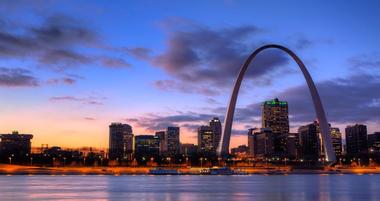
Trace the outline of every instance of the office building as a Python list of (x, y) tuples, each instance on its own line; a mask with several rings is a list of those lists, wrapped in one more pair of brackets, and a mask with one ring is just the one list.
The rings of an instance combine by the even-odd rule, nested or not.
[(299, 137), (298, 133), (289, 133), (287, 136), (286, 149), (287, 155), (286, 157), (290, 159), (298, 159), (300, 154), (299, 145)]
[(21, 159), (26, 158), (30, 155), (31, 151), (31, 140), (34, 136), (31, 134), (21, 134), (20, 135), (18, 131), (14, 131), (10, 134), (0, 134), (0, 157), (3, 159), (7, 159), (10, 157)]
[(368, 144), (369, 150), (371, 153), (376, 152), (380, 152), (380, 132), (376, 132), (372, 134), (369, 134), (368, 137)]
[(255, 132), (255, 129), (250, 129), (248, 135), (249, 142), (248, 145), (248, 149), (249, 155), (258, 158), (268, 158), (273, 157), (275, 153), (274, 142), (275, 136), (272, 132), (271, 129), (262, 128), (259, 132)]
[(158, 136), (152, 135), (138, 135), (136, 136), (135, 137), (135, 153), (136, 157), (148, 157), (157, 156), (159, 155), (160, 145), (160, 140)]
[(160, 154), (165, 154), (167, 151), (167, 140), (165, 131), (159, 131), (155, 133), (155, 137), (156, 135), (160, 140)]
[(248, 130), (248, 156), (253, 157), (255, 156), (255, 138), (254, 134), (257, 129), (256, 128), (252, 128)]
[(364, 154), (368, 153), (367, 133), (367, 129), (366, 125), (357, 124), (355, 125), (350, 125), (345, 128), (346, 142), (346, 148), (347, 154), (352, 156), (355, 155), (360, 154)]
[(112, 123), (109, 127), (109, 158), (112, 159), (127, 159), (131, 157), (130, 155), (133, 153), (134, 145), (134, 138), (131, 126), (127, 124), (117, 123)]
[(204, 153), (210, 153), (215, 150), (214, 147), (214, 136), (213, 129), (209, 126), (202, 126), (198, 128), (198, 144), (199, 152)]
[(333, 148), (335, 152), (336, 156), (341, 156), (342, 154), (342, 136), (339, 128), (337, 128), (331, 127), (330, 130), (331, 137)]
[(248, 154), (249, 149), (247, 145), (241, 145), (237, 147), (231, 149), (231, 154), (236, 155), (244, 155)]
[(216, 150), (219, 145), (219, 144), (221, 137), (222, 131), (222, 127), (221, 122), (218, 117), (214, 117), (209, 123), (209, 127), (210, 127), (213, 133), (213, 149)]
[(271, 128), (273, 134), (285, 134), (289, 133), (289, 129), (288, 108), (288, 103), (285, 101), (281, 101), (280, 102), (278, 98), (274, 98), (276, 99), (265, 101), (262, 105), (262, 128)]
[(178, 154), (179, 154), (180, 150), (180, 128), (178, 127), (168, 127), (166, 133), (167, 145), (167, 149), (168, 153), (173, 155)]
[(299, 127), (298, 131), (300, 148), (301, 148), (301, 158), (305, 160), (309, 160), (316, 161), (319, 159), (321, 151), (320, 140), (318, 128), (318, 123), (315, 121), (314, 123)]
[(183, 154), (185, 156), (191, 156), (197, 153), (198, 151), (198, 146), (194, 144), (181, 144), (181, 154)]

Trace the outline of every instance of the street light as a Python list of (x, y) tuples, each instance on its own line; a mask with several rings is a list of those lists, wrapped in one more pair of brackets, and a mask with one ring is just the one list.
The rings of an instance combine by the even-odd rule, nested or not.
[(63, 165), (65, 168), (66, 158), (66, 157), (63, 158), (64, 162)]
[(11, 166), (12, 162), (12, 157), (10, 155), (9, 159), (9, 163)]
[(155, 157), (151, 157), (150, 159), (151, 163), (151, 166), (153, 166), (154, 158)]
[(32, 166), (33, 160), (32, 156), (31, 158), (30, 156), (30, 166)]
[(102, 166), (102, 162), (103, 158), (100, 156), (99, 155), (100, 161), (100, 166)]

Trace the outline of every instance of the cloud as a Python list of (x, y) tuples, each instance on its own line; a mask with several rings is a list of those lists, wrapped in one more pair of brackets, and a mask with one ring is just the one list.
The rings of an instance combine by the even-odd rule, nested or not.
[(126, 68), (131, 67), (131, 64), (127, 63), (124, 59), (119, 58), (115, 58), (105, 57), (101, 59), (102, 64), (105, 66), (106, 66), (114, 68)]
[(32, 73), (28, 70), (20, 68), (8, 68), (0, 67), (0, 87), (35, 87), (39, 85), (39, 80), (30, 74)]
[(75, 83), (77, 81), (75, 79), (71, 78), (63, 78), (63, 83), (68, 84), (70, 85)]
[[(338, 78), (334, 80), (324, 81), (316, 84), (320, 94), (329, 121), (342, 123), (351, 122), (358, 122), (356, 123), (371, 121), (380, 121), (380, 105), (376, 103), (380, 100), (380, 93), (377, 93), (380, 85), (380, 76), (365, 74), (357, 74), (344, 78)], [(305, 121), (312, 121), (316, 117), (308, 90), (305, 86), (299, 86), (297, 87), (291, 88), (278, 95), (289, 102), (289, 110), (293, 114), (291, 120), (296, 122)]]
[[(94, 64), (106, 67), (130, 67), (130, 64), (120, 58), (114, 58), (110, 56), (103, 56), (107, 50), (99, 34), (85, 23), (77, 19), (64, 15), (52, 15), (46, 18), (42, 17), (42, 23), (30, 25), (17, 24), (18, 31), (14, 31), (10, 27), (4, 26), (0, 26), (0, 57), (9, 58), (24, 58), (29, 59), (34, 62), (39, 66), (44, 68), (61, 71), (71, 68), (77, 68), (86, 64)], [(92, 52), (102, 52), (102, 55), (93, 54)]]
[[(358, 74), (343, 78), (339, 78), (323, 81), (316, 83), (321, 98), (324, 105), (328, 120), (333, 124), (356, 123), (376, 122), (380, 123), (380, 93), (377, 93), (380, 85), (380, 76), (364, 74)], [(126, 121), (150, 131), (155, 131), (164, 129), (169, 126), (180, 126), (195, 132), (199, 126), (207, 123), (213, 117), (218, 115), (222, 121), (226, 110), (225, 106), (224, 107), (210, 108), (202, 113), (192, 112), (178, 112), (174, 114), (166, 115), (149, 114), (144, 117), (129, 119), (125, 119)], [(311, 122), (316, 119), (314, 108), (311, 99), (309, 91), (305, 85), (301, 85), (295, 87), (289, 88), (280, 93), (274, 95), (274, 97), (268, 97), (268, 99), (276, 97), (289, 102), (290, 125), (300, 125)], [(244, 128), (260, 126), (261, 122), (261, 102), (257, 102), (242, 107), (236, 108), (234, 119), (234, 135), (242, 135), (247, 133), (246, 129), (236, 129), (236, 125), (240, 125), (245, 124)]]
[[(160, 89), (167, 90), (172, 89), (187, 93), (201, 93), (205, 95), (210, 91), (210, 96), (218, 95), (220, 91), (231, 85), (235, 78), (242, 64), (254, 47), (258, 47), (260, 43), (256, 36), (264, 31), (259, 28), (251, 25), (217, 29), (211, 28), (188, 22), (177, 26), (170, 23), (165, 25), (165, 29), (170, 29), (167, 34), (166, 47), (163, 52), (150, 56), (143, 56), (142, 58), (148, 61), (154, 66), (161, 68), (170, 75), (173, 79), (165, 80), (158, 80), (154, 85)], [(246, 79), (259, 78), (256, 84), (265, 85), (271, 84), (269, 75), (290, 70), (283, 66), (288, 63), (289, 59), (286, 55), (279, 51), (275, 50), (268, 50), (258, 55), (252, 65), (255, 65), (246, 72)], [(282, 70), (277, 70), (280, 65)], [(147, 49), (142, 52), (149, 52)]]
[(297, 38), (296, 41), (296, 45), (294, 46), (298, 49), (303, 49), (308, 48), (314, 45), (313, 41), (305, 37), (300, 37), (302, 38)]
[(179, 113), (168, 115), (146, 114), (145, 116), (137, 118), (130, 118), (124, 119), (126, 122), (145, 129), (152, 132), (161, 130), (165, 130), (169, 126), (178, 126), (186, 128), (193, 131), (197, 124), (199, 126), (207, 122), (214, 117), (213, 115), (200, 113), (190, 112), (182, 113)]
[(362, 71), (369, 73), (380, 73), (380, 63), (379, 54), (369, 54), (365, 55), (361, 55), (349, 58), (348, 62), (351, 68), (351, 70), (353, 70), (357, 72), (364, 72)]
[[(225, 85), (234, 78), (251, 49), (245, 45), (246, 40), (249, 36), (259, 31), (256, 27), (248, 26), (240, 27), (226, 29), (216, 30), (205, 28), (196, 28), (195, 30), (179, 31), (170, 34), (167, 44), (167, 48), (165, 52), (157, 56), (153, 60), (153, 64), (160, 67), (181, 80), (187, 82), (192, 82), (197, 81), (206, 82), (210, 81), (216, 84), (220, 84)], [(271, 71), (276, 66), (287, 63), (288, 59), (284, 55), (280, 54), (276, 51), (268, 51), (258, 57), (254, 64), (258, 65), (252, 71), (248, 72), (247, 77), (257, 77)]]
[(52, 85), (61, 84), (72, 85), (76, 83), (77, 81), (76, 79), (69, 77), (65, 77), (63, 78), (55, 78), (47, 80), (46, 83)]
[(71, 17), (64, 15), (55, 15), (48, 17), (42, 25), (38, 27), (32, 27), (28, 30), (35, 35), (35, 39), (45, 46), (60, 46), (69, 44), (72, 45), (80, 43), (81, 44), (92, 45), (98, 42), (99, 36), (92, 30), (86, 26), (80, 21)]
[(170, 80), (158, 80), (154, 82), (154, 86), (159, 89), (161, 90), (168, 91), (180, 91), (184, 93), (196, 93), (208, 96), (214, 96), (219, 94), (219, 91), (211, 87), (203, 86), (196, 86), (198, 85), (192, 86), (180, 81)]
[[(317, 88), (323, 103), (328, 120), (333, 123), (355, 123), (376, 122), (380, 122), (380, 93), (377, 93), (380, 82), (380, 76), (365, 74), (357, 74), (344, 78), (338, 78), (331, 80), (323, 81), (316, 83)], [(270, 99), (276, 97), (289, 102), (289, 109), (290, 121), (292, 125), (298, 125), (306, 122), (311, 122), (316, 119), (314, 108), (309, 91), (306, 85), (302, 85), (286, 89), (280, 93), (274, 95), (274, 97), (267, 97)], [(244, 123), (250, 123), (254, 125), (259, 125), (261, 121), (261, 111), (260, 107), (261, 103), (252, 103), (252, 104), (236, 109), (234, 121)], [(221, 113), (225, 111), (224, 107), (214, 109), (214, 112)]]
[(135, 57), (135, 58), (143, 60), (147, 60), (151, 58), (152, 54), (152, 50), (148, 48), (142, 47), (135, 47), (131, 48), (123, 48), (123, 52), (124, 51), (131, 56)]
[(84, 117), (84, 120), (91, 121), (97, 120), (95, 119), (97, 118), (90, 117)]
[(106, 98), (100, 97), (84, 97), (66, 96), (54, 96), (49, 98), (49, 100), (53, 102), (76, 102), (87, 105), (103, 105), (103, 103), (102, 101)]
[(285, 40), (289, 41), (289, 44), (293, 47), (297, 49), (301, 50), (313, 47), (317, 45), (326, 44), (324, 45), (329, 45), (334, 43), (335, 42), (331, 39), (321, 38), (310, 38), (301, 33), (297, 33), (287, 37), (287, 39)]
[[(136, 118), (128, 118), (124, 119), (125, 122), (146, 130), (150, 132), (153, 132), (161, 130), (165, 130), (169, 126), (178, 126), (187, 130), (193, 133), (197, 133), (197, 129), (202, 125), (207, 125), (209, 121), (214, 117), (219, 117), (223, 122), (223, 115), (221, 114), (214, 113), (214, 115), (209, 115), (213, 112), (208, 113), (186, 112), (176, 112), (178, 113), (166, 115), (148, 114), (142, 117)], [(246, 135), (248, 127), (246, 124), (247, 129), (233, 129), (232, 132), (233, 135)], [(253, 126), (249, 126), (250, 129)]]

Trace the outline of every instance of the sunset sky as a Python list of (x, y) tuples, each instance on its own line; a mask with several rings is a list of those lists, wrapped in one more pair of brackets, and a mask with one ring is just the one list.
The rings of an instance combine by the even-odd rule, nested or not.
[[(216, 0), (174, 1), (170, 0), (106, 1), (38, 1), (1, 0), (0, 5), (0, 133), (9, 133), (13, 130), (34, 134), (32, 142), (34, 147), (44, 144), (72, 147), (90, 146), (108, 147), (108, 126), (112, 121), (131, 124), (135, 134), (151, 134), (170, 125), (181, 126), (181, 141), (196, 143), (196, 129), (214, 116), (223, 118), (236, 74), (248, 54), (261, 45), (269, 43), (278, 43), (291, 49), (304, 61), (318, 88), (329, 122), (343, 132), (346, 124), (367, 123), (369, 134), (380, 129), (380, 1), (254, 1)], [(291, 131), (296, 131), (298, 126), (312, 122), (316, 117), (303, 77), (295, 63), (285, 54), (277, 50), (268, 50), (260, 54), (247, 73), (238, 101), (233, 130), (232, 147), (246, 143), (246, 132), (249, 127), (260, 127), (260, 103), (276, 97), (289, 102)]]

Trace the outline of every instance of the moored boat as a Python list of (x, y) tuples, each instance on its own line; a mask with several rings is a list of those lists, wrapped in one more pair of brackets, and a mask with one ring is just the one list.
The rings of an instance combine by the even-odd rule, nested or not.
[(234, 171), (227, 167), (218, 167), (214, 168), (210, 168), (210, 174), (213, 175), (233, 175), (234, 173)]
[(149, 170), (149, 174), (154, 175), (179, 175), (179, 174), (178, 170), (174, 169), (166, 169), (156, 168), (158, 169), (153, 169)]

